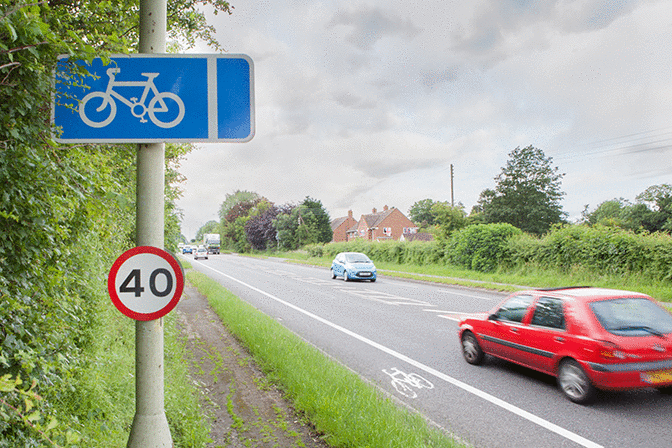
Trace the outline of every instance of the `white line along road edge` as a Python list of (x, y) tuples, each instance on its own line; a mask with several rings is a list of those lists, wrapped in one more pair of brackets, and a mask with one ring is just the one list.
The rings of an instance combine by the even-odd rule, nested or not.
[(466, 391), (525, 419), (576, 443), (587, 448), (603, 448), (603, 446), (589, 440), (526, 411), (465, 383), (412, 359), (404, 355), (327, 320), (310, 312), (235, 278), (209, 266), (203, 264), (201, 265), (225, 277), (309, 317), (333, 328), (366, 344), (409, 364)]

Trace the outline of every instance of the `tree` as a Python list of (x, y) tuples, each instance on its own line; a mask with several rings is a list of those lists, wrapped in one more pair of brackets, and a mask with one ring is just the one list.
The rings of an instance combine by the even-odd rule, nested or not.
[(437, 202), (432, 205), (431, 211), (438, 229), (438, 236), (440, 239), (447, 240), (454, 231), (464, 228), (468, 225), (468, 220), (462, 204), (453, 207), (447, 202)]
[(635, 198), (638, 203), (632, 204), (623, 198), (602, 202), (593, 212), (589, 212), (587, 206), (583, 213), (583, 220), (590, 225), (598, 224), (619, 227), (637, 232), (653, 232), (664, 231), (669, 233), (672, 229), (672, 185), (664, 184), (649, 187)]
[(433, 212), (432, 213), (432, 208), (435, 203), (433, 200), (428, 198), (416, 202), (410, 207), (409, 212), (409, 217), (411, 221), (412, 221), (421, 227), (427, 227), (431, 226), (435, 224), (435, 216)]
[(200, 227), (196, 234), (195, 239), (197, 241), (202, 241), (205, 234), (220, 234), (220, 225), (216, 220), (212, 220), (207, 222), (207, 223)]
[(330, 220), (328, 213), (322, 205), (321, 201), (306, 197), (302, 203), (298, 206), (286, 205), (282, 213), (278, 214), (274, 222), (274, 225), (278, 233), (279, 246), (284, 249), (290, 250), (294, 250), (307, 244), (325, 243), (330, 242), (333, 236), (331, 229)]
[(299, 247), (297, 236), (298, 220), (298, 213), (293, 213), (297, 206), (292, 204), (285, 204), (279, 207), (279, 212), (273, 222), (273, 225), (276, 230), (277, 242), (279, 248), (287, 250), (293, 250)]
[(245, 226), (245, 231), (247, 240), (252, 247), (257, 250), (264, 250), (274, 248), (277, 244), (277, 232), (273, 224), (273, 222), (281, 212), (281, 208), (267, 201), (264, 201), (258, 205), (258, 213), (251, 217), (247, 222)]
[(236, 190), (233, 194), (226, 194), (225, 199), (220, 206), (219, 215), (220, 220), (222, 224), (227, 220), (227, 216), (233, 207), (242, 202), (253, 202), (262, 198), (257, 194), (256, 192)]
[(545, 157), (543, 151), (532, 146), (524, 148), (517, 147), (509, 155), (510, 159), (495, 180), (497, 184), (494, 190), (487, 189), (482, 192), (479, 199), (479, 204), (482, 208), (484, 220), (488, 223), (509, 223), (527, 232), (539, 235), (548, 231), (553, 224), (564, 222), (566, 215), (562, 210), (560, 201), (564, 194), (560, 188), (563, 174), (559, 173), (558, 167), (552, 167), (552, 158)]
[(672, 231), (672, 185), (668, 184), (650, 186), (635, 198), (639, 204), (644, 204), (650, 209), (651, 213), (643, 219), (643, 225), (649, 232), (662, 231)]
[(320, 201), (306, 196), (300, 207), (301, 211), (304, 216), (311, 216), (315, 223), (314, 231), (315, 235), (314, 238), (316, 243), (327, 243), (331, 241), (333, 237), (333, 234), (331, 228), (331, 222), (329, 214)]
[(597, 224), (610, 226), (627, 227), (627, 223), (624, 217), (627, 211), (633, 205), (623, 198), (601, 202), (593, 212), (587, 212), (587, 205), (582, 215), (585, 222), (591, 225), (595, 225)]

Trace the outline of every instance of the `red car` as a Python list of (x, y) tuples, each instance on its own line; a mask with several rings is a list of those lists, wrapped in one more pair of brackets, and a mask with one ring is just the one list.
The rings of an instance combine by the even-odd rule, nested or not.
[(487, 354), (557, 377), (559, 388), (572, 402), (587, 403), (594, 397), (596, 389), (621, 390), (653, 387), (666, 394), (672, 394), (672, 314), (647, 295), (633, 292), (583, 287), (569, 287), (523, 291), (512, 294), (490, 312), (462, 317), (459, 323), (459, 335), (465, 360), (470, 364), (479, 365)]

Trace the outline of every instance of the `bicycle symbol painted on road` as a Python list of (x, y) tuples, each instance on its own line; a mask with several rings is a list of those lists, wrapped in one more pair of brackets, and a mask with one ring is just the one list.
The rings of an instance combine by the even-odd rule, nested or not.
[[(106, 90), (93, 92), (86, 95), (79, 105), (79, 114), (83, 122), (94, 128), (103, 128), (113, 121), (117, 112), (117, 105), (115, 98), (129, 107), (133, 116), (140, 119), (141, 124), (148, 122), (145, 115), (157, 126), (165, 129), (177, 126), (185, 116), (185, 106), (181, 98), (172, 92), (159, 92), (153, 81), (161, 73), (140, 73), (148, 79), (144, 81), (118, 81), (114, 79), (122, 70), (118, 67), (106, 69), (109, 80)], [(114, 90), (115, 87), (145, 87), (140, 98), (134, 97), (127, 99)], [(154, 96), (147, 105), (145, 104), (151, 90)]]
[(433, 384), (421, 376), (414, 373), (406, 374), (395, 367), (388, 371), (384, 369), (382, 370), (385, 374), (389, 375), (392, 379), (391, 383), (399, 393), (409, 398), (417, 398), (417, 392), (413, 389), (422, 389), (424, 388), (431, 389), (435, 388)]

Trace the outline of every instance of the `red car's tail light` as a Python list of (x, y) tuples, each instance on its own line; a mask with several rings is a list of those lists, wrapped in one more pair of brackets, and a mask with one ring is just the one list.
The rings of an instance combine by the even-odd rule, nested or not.
[(598, 353), (603, 357), (607, 359), (625, 359), (626, 355), (617, 345), (611, 342), (601, 340), (596, 342), (599, 344), (598, 349)]

